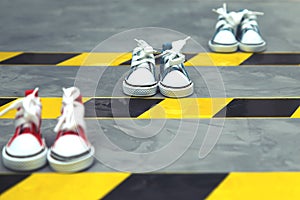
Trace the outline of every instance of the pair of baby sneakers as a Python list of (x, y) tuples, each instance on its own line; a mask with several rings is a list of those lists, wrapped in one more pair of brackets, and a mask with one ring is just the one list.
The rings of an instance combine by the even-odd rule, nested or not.
[(85, 133), (86, 129), (84, 119), (84, 107), (79, 89), (75, 87), (71, 87), (67, 89), (63, 88), (64, 93), (62, 103), (61, 115), (54, 130), (57, 134), (54, 142), (50, 149), (47, 148), (46, 144), (41, 132), (41, 115), (42, 107), (40, 99), (38, 96), (38, 87), (34, 90), (27, 90), (25, 93), (25, 97), (12, 103), (12, 104), (0, 113), (0, 116), (12, 109), (17, 109), (15, 120), (15, 132), (8, 142), (3, 148), (2, 153), (3, 163), (7, 168), (18, 171), (29, 171), (34, 170), (46, 165), (47, 161), (54, 170), (61, 172), (73, 172), (80, 171), (92, 165), (94, 157), (94, 148), (88, 140)]
[(260, 52), (265, 50), (267, 45), (265, 41), (262, 37), (260, 31), (257, 21), (257, 15), (263, 15), (263, 13), (261, 12), (250, 11), (246, 9), (236, 12), (227, 12), (226, 4), (223, 4), (223, 8), (213, 9), (214, 13), (215, 12), (219, 15), (217, 24), (215, 28), (216, 30), (212, 38), (208, 44), (211, 50), (217, 52), (234, 52), (239, 49), (245, 52)]
[[(123, 91), (126, 95), (133, 96), (152, 96), (156, 94), (159, 90), (161, 94), (167, 97), (178, 98), (189, 96), (193, 93), (193, 83), (190, 78), (184, 66), (185, 56), (180, 52), (186, 42), (190, 37), (182, 40), (175, 41), (171, 43), (164, 43), (162, 51), (157, 51), (145, 41), (136, 39), (138, 46), (133, 50), (130, 70), (123, 82)], [(160, 58), (161, 60), (159, 79), (158, 82), (156, 78), (156, 73), (155, 58)], [(159, 54), (155, 57), (154, 54)]]

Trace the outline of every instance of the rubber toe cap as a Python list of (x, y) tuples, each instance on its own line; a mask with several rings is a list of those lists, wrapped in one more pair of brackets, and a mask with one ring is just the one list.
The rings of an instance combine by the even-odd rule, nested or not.
[(90, 149), (90, 146), (80, 137), (76, 135), (66, 135), (62, 136), (56, 141), (51, 150), (58, 155), (65, 157), (67, 157), (76, 156), (81, 154), (84, 153)]
[(213, 42), (220, 44), (228, 45), (237, 43), (237, 41), (234, 34), (230, 31), (226, 30), (222, 31), (219, 31), (221, 32), (217, 33), (213, 39)]
[(17, 136), (10, 145), (6, 147), (6, 150), (8, 154), (15, 156), (30, 156), (39, 153), (44, 147), (39, 142), (36, 137), (31, 134), (23, 134), (18, 136)]
[(146, 68), (142, 68), (140, 67), (134, 71), (128, 76), (126, 81), (130, 84), (133, 85), (139, 86), (150, 85), (155, 83), (155, 78), (153, 74)]
[(170, 72), (164, 77), (165, 78), (161, 81), (163, 85), (171, 87), (184, 87), (190, 84), (190, 80), (182, 73), (179, 71), (175, 70)]

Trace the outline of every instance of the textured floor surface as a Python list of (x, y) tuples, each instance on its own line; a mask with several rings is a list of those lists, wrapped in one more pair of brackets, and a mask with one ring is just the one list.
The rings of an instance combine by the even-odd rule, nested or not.
[[(135, 125), (131, 127), (132, 119), (123, 119), (87, 120), (88, 134), (97, 151), (96, 155), (97, 161), (88, 171), (110, 171), (132, 169), (165, 172), (220, 172), (243, 171), (300, 171), (299, 143), (300, 137), (300, 119), (247, 119), (229, 119), (221, 122), (217, 119), (188, 119), (184, 120), (174, 119), (167, 119), (165, 124), (140, 120), (134, 121)], [(0, 51), (89, 52), (95, 50), (103, 51), (126, 50), (123, 43), (135, 45), (128, 41), (122, 43), (122, 35), (109, 40), (108, 44), (99, 44), (113, 35), (135, 28), (150, 27), (159, 27), (179, 31), (178, 35), (190, 35), (200, 46), (198, 51), (209, 51), (207, 44), (213, 33), (217, 16), (211, 10), (222, 6), (222, 1), (180, 0), (152, 1), (89, 0), (83, 1), (75, 0), (71, 1), (19, 0), (12, 1), (2, 0), (0, 4), (0, 23), (2, 27), (0, 31)], [(195, 93), (193, 97), (262, 97), (300, 97), (299, 66), (259, 66), (222, 67), (189, 67), (188, 70), (195, 85)], [(300, 44), (299, 34), (300, 28), (299, 15), (300, 1), (233, 1), (227, 0), (229, 10), (238, 10), (242, 8), (263, 12), (266, 14), (258, 19), (262, 33), (268, 44), (267, 52), (298, 52)], [(41, 97), (58, 97), (62, 95), (61, 88), (71, 86), (78, 80), (78, 73), (81, 68), (75, 67), (35, 66), (0, 66), (0, 97), (21, 97), (25, 89), (39, 87)], [(124, 96), (121, 91), (121, 78), (128, 69), (128, 66), (101, 68), (89, 66), (87, 74), (104, 72), (96, 86), (96, 93), (88, 88), (82, 88), (83, 95), (103, 97)], [(204, 158), (199, 157), (200, 150), (209, 127), (223, 127), (214, 149)], [(129, 154), (115, 149), (106, 142), (105, 138), (124, 150), (138, 154), (152, 152), (168, 146), (170, 142), (176, 141), (176, 135), (181, 139), (181, 143), (157, 157), (155, 155), (146, 157)], [(0, 119), (0, 147), (2, 148), (10, 137), (13, 130), (13, 121), (5, 119)], [(42, 129), (48, 145), (52, 145), (55, 135), (52, 130), (57, 120), (43, 120)], [(159, 34), (151, 33), (146, 37), (155, 42), (156, 37), (162, 40), (172, 38), (174, 32), (166, 30)], [(204, 79), (215, 82), (219, 76), (222, 84), (208, 89)], [(0, 160), (0, 172), (9, 173), (8, 169), (4, 168)], [(140, 138), (143, 134), (150, 135), (153, 128), (154, 137)], [(38, 170), (42, 172), (51, 171), (49, 166)], [(146, 126), (143, 132), (138, 136), (138, 130)], [(179, 148), (182, 152), (171, 151)], [(155, 43), (156, 49), (161, 47)]]

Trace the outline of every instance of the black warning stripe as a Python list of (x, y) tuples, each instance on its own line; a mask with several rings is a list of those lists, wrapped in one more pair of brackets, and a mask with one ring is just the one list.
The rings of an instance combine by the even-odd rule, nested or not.
[(80, 54), (81, 53), (23, 53), (1, 62), (0, 63), (0, 64), (9, 65), (55, 65), (63, 61), (67, 60), (76, 56)]
[(126, 117), (137, 117), (155, 105), (159, 103), (165, 99), (154, 99), (148, 98), (150, 99), (138, 98), (93, 98), (85, 103), (85, 117), (89, 118), (100, 117), (106, 118), (107, 117), (121, 117), (119, 118)]
[[(198, 54), (194, 53), (183, 53), (185, 56), (185, 60), (187, 61), (191, 59), (192, 58)], [(124, 62), (119, 65), (131, 65), (131, 59), (129, 60)], [(155, 60), (155, 64), (158, 65), (161, 63), (161, 58), (156, 58)]]
[(214, 118), (227, 117), (266, 117), (264, 118), (271, 117), (291, 117), (292, 115), (300, 105), (300, 98), (281, 98), (279, 99), (234, 99), (225, 107), (216, 114), (215, 113)]
[(0, 177), (0, 194), (14, 186), (25, 179), (31, 175), (29, 174), (1, 174)]
[(222, 173), (224, 174), (218, 174), (133, 174), (105, 197), (102, 199), (107, 200), (132, 199), (154, 200), (166, 200), (170, 199), (175, 200), (180, 200), (184, 199), (189, 200), (197, 200), (206, 198), (226, 177), (228, 174)]
[(300, 63), (300, 54), (294, 53), (255, 53), (242, 63), (240, 64), (243, 65), (299, 65)]
[(0, 107), (11, 102), (12, 101), (16, 100), (18, 98), (0, 98)]

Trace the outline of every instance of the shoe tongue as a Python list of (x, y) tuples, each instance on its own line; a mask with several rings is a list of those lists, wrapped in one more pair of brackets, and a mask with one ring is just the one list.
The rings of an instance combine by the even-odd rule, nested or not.
[[(27, 96), (33, 93), (34, 92), (33, 88), (32, 90), (26, 90), (25, 92), (25, 96)], [(38, 97), (38, 90), (35, 94), (35, 97)]]
[(62, 131), (62, 133), (60, 134), (65, 135), (77, 135), (79, 134), (75, 131)]
[(33, 129), (33, 125), (32, 124), (26, 123), (27, 124), (23, 124), (21, 129), (21, 133), (32, 133)]
[(226, 18), (229, 23), (233, 26), (236, 27), (241, 21), (244, 15), (244, 13), (242, 12), (231, 12), (227, 15), (229, 16)]
[(26, 128), (22, 128), (21, 133), (32, 133), (31, 128), (27, 127)]

